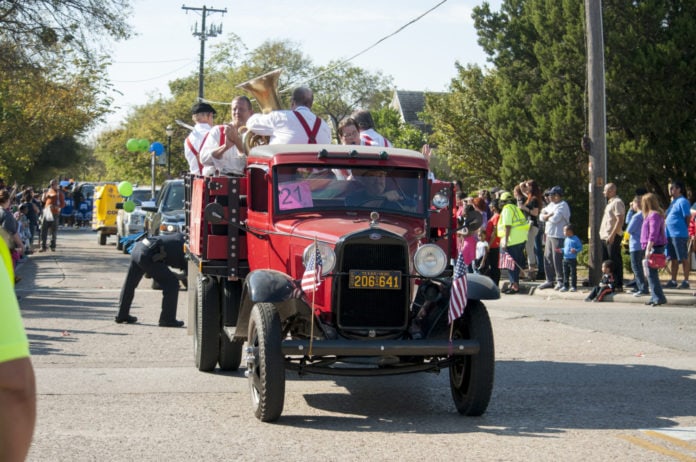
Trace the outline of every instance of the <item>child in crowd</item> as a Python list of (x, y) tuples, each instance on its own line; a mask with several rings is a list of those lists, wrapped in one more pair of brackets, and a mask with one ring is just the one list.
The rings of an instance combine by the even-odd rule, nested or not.
[(560, 292), (577, 292), (577, 254), (582, 251), (582, 243), (578, 237), (574, 234), (574, 228), (572, 224), (569, 224), (564, 227), (564, 233), (565, 237), (562, 251), (563, 255), (563, 260), (562, 264), (563, 272), (563, 283)]
[(614, 292), (613, 263), (611, 260), (605, 260), (602, 264), (602, 271), (603, 275), (598, 286), (593, 289), (585, 300), (587, 302), (595, 301), (599, 302), (604, 301), (605, 296)]
[(481, 274), (488, 274), (487, 267), (487, 259), (488, 249), (489, 245), (487, 240), (485, 228), (480, 228), (478, 234), (478, 241), (476, 245), (476, 254), (474, 262), (474, 272)]

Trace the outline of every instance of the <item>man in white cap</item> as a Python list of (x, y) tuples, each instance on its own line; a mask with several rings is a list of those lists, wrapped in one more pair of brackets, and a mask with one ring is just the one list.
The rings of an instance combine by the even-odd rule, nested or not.
[(200, 160), (200, 150), (205, 137), (212, 127), (214, 117), (216, 113), (215, 109), (208, 103), (199, 102), (193, 105), (191, 111), (192, 115), (192, 119), (195, 124), (193, 129), (184, 142), (184, 153), (188, 163), (190, 173), (200, 175), (202, 172), (202, 164)]
[(559, 291), (563, 286), (562, 281), (563, 272), (562, 267), (563, 254), (559, 250), (563, 248), (563, 242), (565, 238), (564, 231), (565, 226), (570, 223), (570, 209), (567, 203), (562, 200), (563, 191), (560, 186), (555, 186), (548, 191), (550, 202), (547, 206), (543, 208), (539, 216), (540, 220), (545, 223), (546, 243), (544, 251), (544, 269), (546, 278), (545, 282), (538, 286), (538, 289), (554, 288)]

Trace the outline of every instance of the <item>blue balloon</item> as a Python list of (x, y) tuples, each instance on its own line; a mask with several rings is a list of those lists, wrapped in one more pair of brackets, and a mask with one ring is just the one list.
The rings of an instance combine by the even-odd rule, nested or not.
[(162, 143), (158, 142), (153, 142), (150, 146), (149, 152), (155, 152), (156, 156), (161, 156), (164, 152), (164, 147)]

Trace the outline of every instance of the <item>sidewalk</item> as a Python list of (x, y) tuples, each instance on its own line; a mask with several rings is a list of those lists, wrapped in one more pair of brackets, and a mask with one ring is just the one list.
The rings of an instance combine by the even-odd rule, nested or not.
[[(530, 295), (539, 297), (543, 297), (549, 300), (555, 299), (584, 300), (590, 293), (592, 287), (578, 287), (578, 292), (563, 292), (557, 291), (551, 288), (539, 290), (538, 287), (545, 281), (520, 281), (520, 294)], [(696, 279), (691, 281), (692, 288), (688, 290), (672, 289), (663, 288), (667, 302), (665, 306), (696, 306)], [(634, 297), (629, 288), (626, 292), (616, 293), (606, 297), (605, 301), (610, 302), (633, 303), (644, 304), (650, 299), (650, 295), (646, 295), (639, 297)], [(501, 277), (501, 289), (506, 288), (508, 284), (505, 273)], [(511, 295), (501, 294), (501, 297), (513, 297), (516, 295)], [(661, 281), (664, 287), (665, 281)]]

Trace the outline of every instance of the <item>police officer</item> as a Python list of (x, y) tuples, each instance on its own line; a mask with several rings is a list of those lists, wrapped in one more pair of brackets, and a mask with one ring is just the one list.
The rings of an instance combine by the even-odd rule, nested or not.
[(136, 243), (131, 254), (131, 262), (126, 279), (121, 291), (119, 303), (119, 311), (115, 319), (116, 323), (126, 323), (131, 324), (137, 322), (137, 317), (129, 315), (130, 309), (136, 288), (144, 275), (148, 275), (162, 287), (163, 293), (162, 307), (159, 322), (159, 327), (184, 327), (184, 322), (176, 319), (179, 285), (179, 280), (169, 267), (185, 270), (187, 265), (183, 248), (184, 240), (184, 235), (180, 233), (148, 237)]

